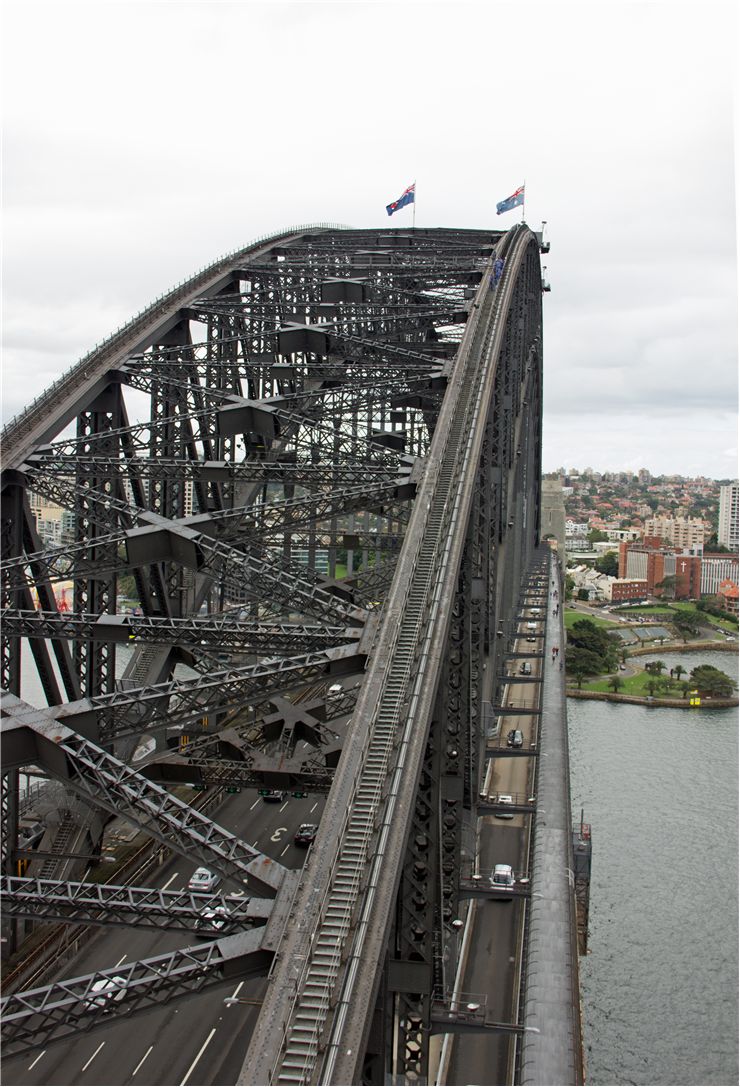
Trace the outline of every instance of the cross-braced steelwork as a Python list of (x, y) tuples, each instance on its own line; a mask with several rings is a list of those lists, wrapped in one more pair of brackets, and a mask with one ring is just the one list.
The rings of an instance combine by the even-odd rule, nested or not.
[[(259, 948), (261, 964), (274, 966), (242, 1082), (382, 1082), (386, 1075), (425, 1080), (434, 994), (448, 990), (455, 961), (450, 927), (457, 916), (463, 826), (474, 818), (485, 756), (483, 677), (503, 673), (502, 624), (510, 623), (538, 542), (542, 389), (541, 290), (538, 238), (523, 224), (508, 231), (302, 229), (268, 239), (218, 262), (159, 301), (82, 361), (5, 430), (2, 500), (2, 683), (5, 694), (3, 805), (4, 874), (15, 875), (18, 851), (18, 769), (41, 768), (87, 804), (127, 818), (173, 848), (193, 852), (223, 874), (277, 892), (280, 908), (302, 920)], [(167, 793), (172, 784), (292, 788), (328, 794), (324, 817), (297, 892), (282, 868)], [(95, 895), (32, 859), (26, 882), (5, 881), (12, 908), (7, 915), (139, 919), (170, 914), (186, 925), (194, 920), (194, 904), (114, 887)], [(55, 1012), (54, 1025), (89, 991), (87, 976)], [(167, 991), (154, 971), (135, 978), (136, 994)], [(38, 528), (54, 508), (64, 539), (42, 538)], [(130, 765), (141, 740), (154, 741), (154, 751)], [(494, 256), (505, 258), (502, 280), (491, 281)], [(28, 1015), (8, 1019), (21, 1024), (24, 1042), (33, 1034)], [(47, 833), (45, 853), (65, 850)], [(33, 707), (32, 690), (43, 690), (45, 706)]]

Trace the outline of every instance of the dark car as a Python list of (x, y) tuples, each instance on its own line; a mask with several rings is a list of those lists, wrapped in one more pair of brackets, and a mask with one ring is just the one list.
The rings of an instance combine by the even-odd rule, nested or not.
[(301, 824), (294, 837), (295, 845), (308, 846), (314, 842), (318, 828), (315, 824)]
[(523, 735), (521, 731), (517, 729), (511, 729), (507, 735), (507, 746), (516, 747), (521, 747), (523, 744)]

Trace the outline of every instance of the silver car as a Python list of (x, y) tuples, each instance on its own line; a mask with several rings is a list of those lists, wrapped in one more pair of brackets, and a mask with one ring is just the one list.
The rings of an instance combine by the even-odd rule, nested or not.
[(190, 879), (188, 885), (188, 890), (195, 892), (212, 892), (216, 887), (220, 881), (220, 877), (204, 867), (199, 867)]

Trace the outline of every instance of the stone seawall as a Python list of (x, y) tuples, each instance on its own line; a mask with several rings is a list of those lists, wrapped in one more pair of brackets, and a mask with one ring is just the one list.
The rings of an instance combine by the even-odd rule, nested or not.
[(704, 708), (721, 708), (736, 707), (740, 704), (738, 698), (719, 698), (703, 696), (699, 707), (691, 705), (688, 697), (684, 699), (661, 698), (624, 695), (612, 692), (583, 691), (579, 689), (566, 687), (566, 697), (578, 699), (585, 699), (647, 705), (653, 707), (667, 707), (691, 709)]

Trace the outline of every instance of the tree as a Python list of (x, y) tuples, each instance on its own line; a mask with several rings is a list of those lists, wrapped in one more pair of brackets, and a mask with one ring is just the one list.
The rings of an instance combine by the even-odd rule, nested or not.
[(718, 543), (716, 531), (709, 538), (705, 543), (704, 550), (707, 552), (718, 554), (728, 553), (732, 553), (731, 549), (723, 545)]
[(600, 674), (612, 672), (616, 669), (618, 647), (615, 641), (604, 628), (596, 626), (590, 619), (579, 619), (570, 629), (568, 635), (569, 652), (573, 649), (580, 649), (588, 651), (594, 655), (598, 662), (598, 666), (593, 674)]
[(581, 689), (583, 681), (586, 677), (586, 673), (580, 669), (576, 669), (573, 674), (577, 682), (578, 688)]
[(682, 612), (678, 612), (672, 622), (674, 627), (685, 643), (688, 641), (689, 637), (697, 636), (700, 632), (700, 626), (694, 617), (690, 613)]
[(621, 676), (616, 674), (609, 676), (608, 683), (609, 687), (616, 693), (618, 692), (620, 688), (624, 686), (624, 682)]
[(687, 697), (689, 692), (693, 689), (693, 684), (687, 681), (683, 681), (680, 685), (683, 700)]
[(658, 686), (658, 682), (656, 678), (652, 678), (646, 682), (646, 686), (648, 690), (650, 696), (654, 696), (656, 690)]
[(590, 543), (600, 542), (604, 542), (608, 540), (607, 534), (598, 529), (595, 528), (588, 531), (587, 538)]
[(673, 670), (676, 680), (680, 681), (681, 675), (685, 674), (687, 671), (684, 667), (679, 664)]
[(589, 601), (589, 594), (588, 590), (584, 588), (580, 588), (577, 593), (577, 599), (584, 601)]
[(617, 553), (613, 551), (608, 551), (595, 562), (595, 569), (601, 573), (608, 576), (617, 577), (619, 569), (619, 562)]
[(731, 697), (735, 689), (735, 686), (732, 679), (720, 670), (708, 665), (701, 665), (693, 669), (690, 674), (694, 685), (701, 694), (718, 697)]
[(565, 594), (568, 598), (572, 597), (575, 586), (575, 582), (572, 576), (566, 573), (565, 582)]
[(667, 667), (664, 662), (659, 660), (660, 661), (649, 662), (645, 664), (645, 671), (652, 675), (660, 676), (663, 669)]
[(597, 676), (608, 670), (603, 667), (603, 660), (601, 656), (591, 650), (578, 647), (569, 647), (566, 656), (566, 666), (568, 671), (576, 675), (580, 672), (585, 676)]
[(674, 599), (675, 595), (676, 579), (675, 575), (667, 575), (661, 581), (656, 583), (655, 588), (661, 590), (661, 595), (668, 599)]

